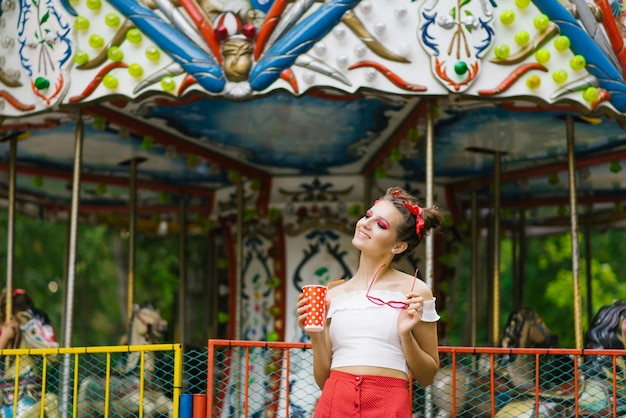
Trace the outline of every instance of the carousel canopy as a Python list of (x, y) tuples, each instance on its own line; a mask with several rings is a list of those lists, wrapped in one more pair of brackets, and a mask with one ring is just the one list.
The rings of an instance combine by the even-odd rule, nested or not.
[[(577, 201), (592, 220), (604, 226), (621, 224), (624, 181), (626, 89), (623, 76), (625, 59), (621, 3), (547, 0), (310, 1), (175, 0), (53, 0), (46, 2), (2, 0), (0, 18), (1, 34), (0, 88), (2, 193), (8, 200), (13, 177), (18, 210), (56, 218), (67, 216), (71, 202), (75, 166), (81, 164), (80, 211), (93, 221), (112, 221), (111, 213), (127, 213), (134, 181), (138, 213), (151, 220), (176, 214), (183, 200), (188, 211), (205, 220), (217, 214), (216, 195), (242, 179), (260, 194), (256, 204), (267, 207), (280, 197), (271, 193), (271, 182), (329, 177), (397, 184), (424, 184), (426, 177), (425, 143), (432, 134), (434, 148), (433, 171), (438, 203), (458, 219), (466, 218), (475, 191), (479, 208), (491, 208), (497, 168), (501, 180), (499, 192), (503, 210), (530, 209), (528, 223), (542, 229), (567, 227), (569, 195), (568, 155), (575, 157)], [(575, 148), (569, 154), (567, 133), (573, 136)]]

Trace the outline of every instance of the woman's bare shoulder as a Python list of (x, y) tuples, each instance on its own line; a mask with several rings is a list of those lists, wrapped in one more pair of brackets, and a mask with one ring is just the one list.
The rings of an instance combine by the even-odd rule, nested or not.
[(335, 285), (329, 289), (328, 294), (329, 298), (331, 298), (357, 290), (365, 290), (358, 287), (358, 283), (352, 282), (349, 278), (340, 284)]
[(432, 298), (433, 296), (432, 290), (430, 288), (424, 281), (419, 278), (417, 278), (412, 275), (406, 274), (407, 277), (403, 280), (404, 286), (406, 289), (405, 293), (411, 292), (411, 289), (427, 300)]
[(433, 294), (431, 289), (425, 282), (420, 279), (417, 279), (415, 285), (414, 290), (418, 292), (423, 297), (428, 299), (433, 297)]
[(328, 291), (329, 298), (330, 297), (334, 297), (341, 294), (345, 293), (348, 291), (350, 286), (348, 286), (346, 281), (343, 282), (335, 285), (331, 287)]

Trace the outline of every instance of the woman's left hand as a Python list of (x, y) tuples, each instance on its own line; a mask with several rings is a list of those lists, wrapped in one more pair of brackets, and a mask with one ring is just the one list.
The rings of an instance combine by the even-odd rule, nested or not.
[(421, 322), (421, 319), (423, 311), (423, 302), (424, 300), (422, 296), (415, 292), (411, 292), (406, 295), (407, 299), (406, 301), (407, 305), (406, 308), (402, 309), (398, 318), (398, 330), (400, 335), (410, 333), (414, 326)]

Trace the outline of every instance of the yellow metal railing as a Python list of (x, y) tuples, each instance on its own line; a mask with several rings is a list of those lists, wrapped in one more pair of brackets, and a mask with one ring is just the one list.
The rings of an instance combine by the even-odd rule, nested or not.
[[(84, 408), (92, 402), (100, 416), (108, 417), (113, 405), (126, 409), (121, 414), (138, 413), (139, 418), (144, 418), (144, 407), (167, 409), (167, 414), (175, 418), (179, 416), (179, 399), (181, 394), (183, 358), (181, 344), (155, 344), (148, 345), (82, 347), (62, 348), (21, 348), (0, 350), (0, 355), (4, 362), (4, 372), (0, 381), (0, 398), (5, 408), (12, 404), (14, 418), (26, 415), (43, 417), (57, 414), (62, 410), (70, 412), (72, 417), (91, 416)], [(26, 397), (31, 397), (28, 408), (39, 408), (38, 415), (31, 409), (27, 411), (26, 403), (20, 403)], [(139, 396), (128, 397), (129, 391)]]

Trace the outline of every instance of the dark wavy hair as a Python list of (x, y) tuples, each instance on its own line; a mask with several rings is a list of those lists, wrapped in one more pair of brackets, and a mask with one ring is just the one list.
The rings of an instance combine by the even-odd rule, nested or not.
[(402, 253), (396, 255), (396, 258), (402, 254), (409, 253), (420, 244), (423, 237), (430, 233), (431, 230), (437, 230), (441, 229), (444, 219), (443, 215), (435, 205), (429, 208), (422, 207), (421, 217), (424, 221), (424, 227), (420, 238), (416, 231), (416, 216), (407, 209), (405, 203), (412, 205), (419, 205), (418, 199), (400, 187), (390, 187), (380, 199), (391, 202), (400, 212), (403, 216), (404, 222), (397, 227), (398, 241), (408, 243), (408, 248)]

